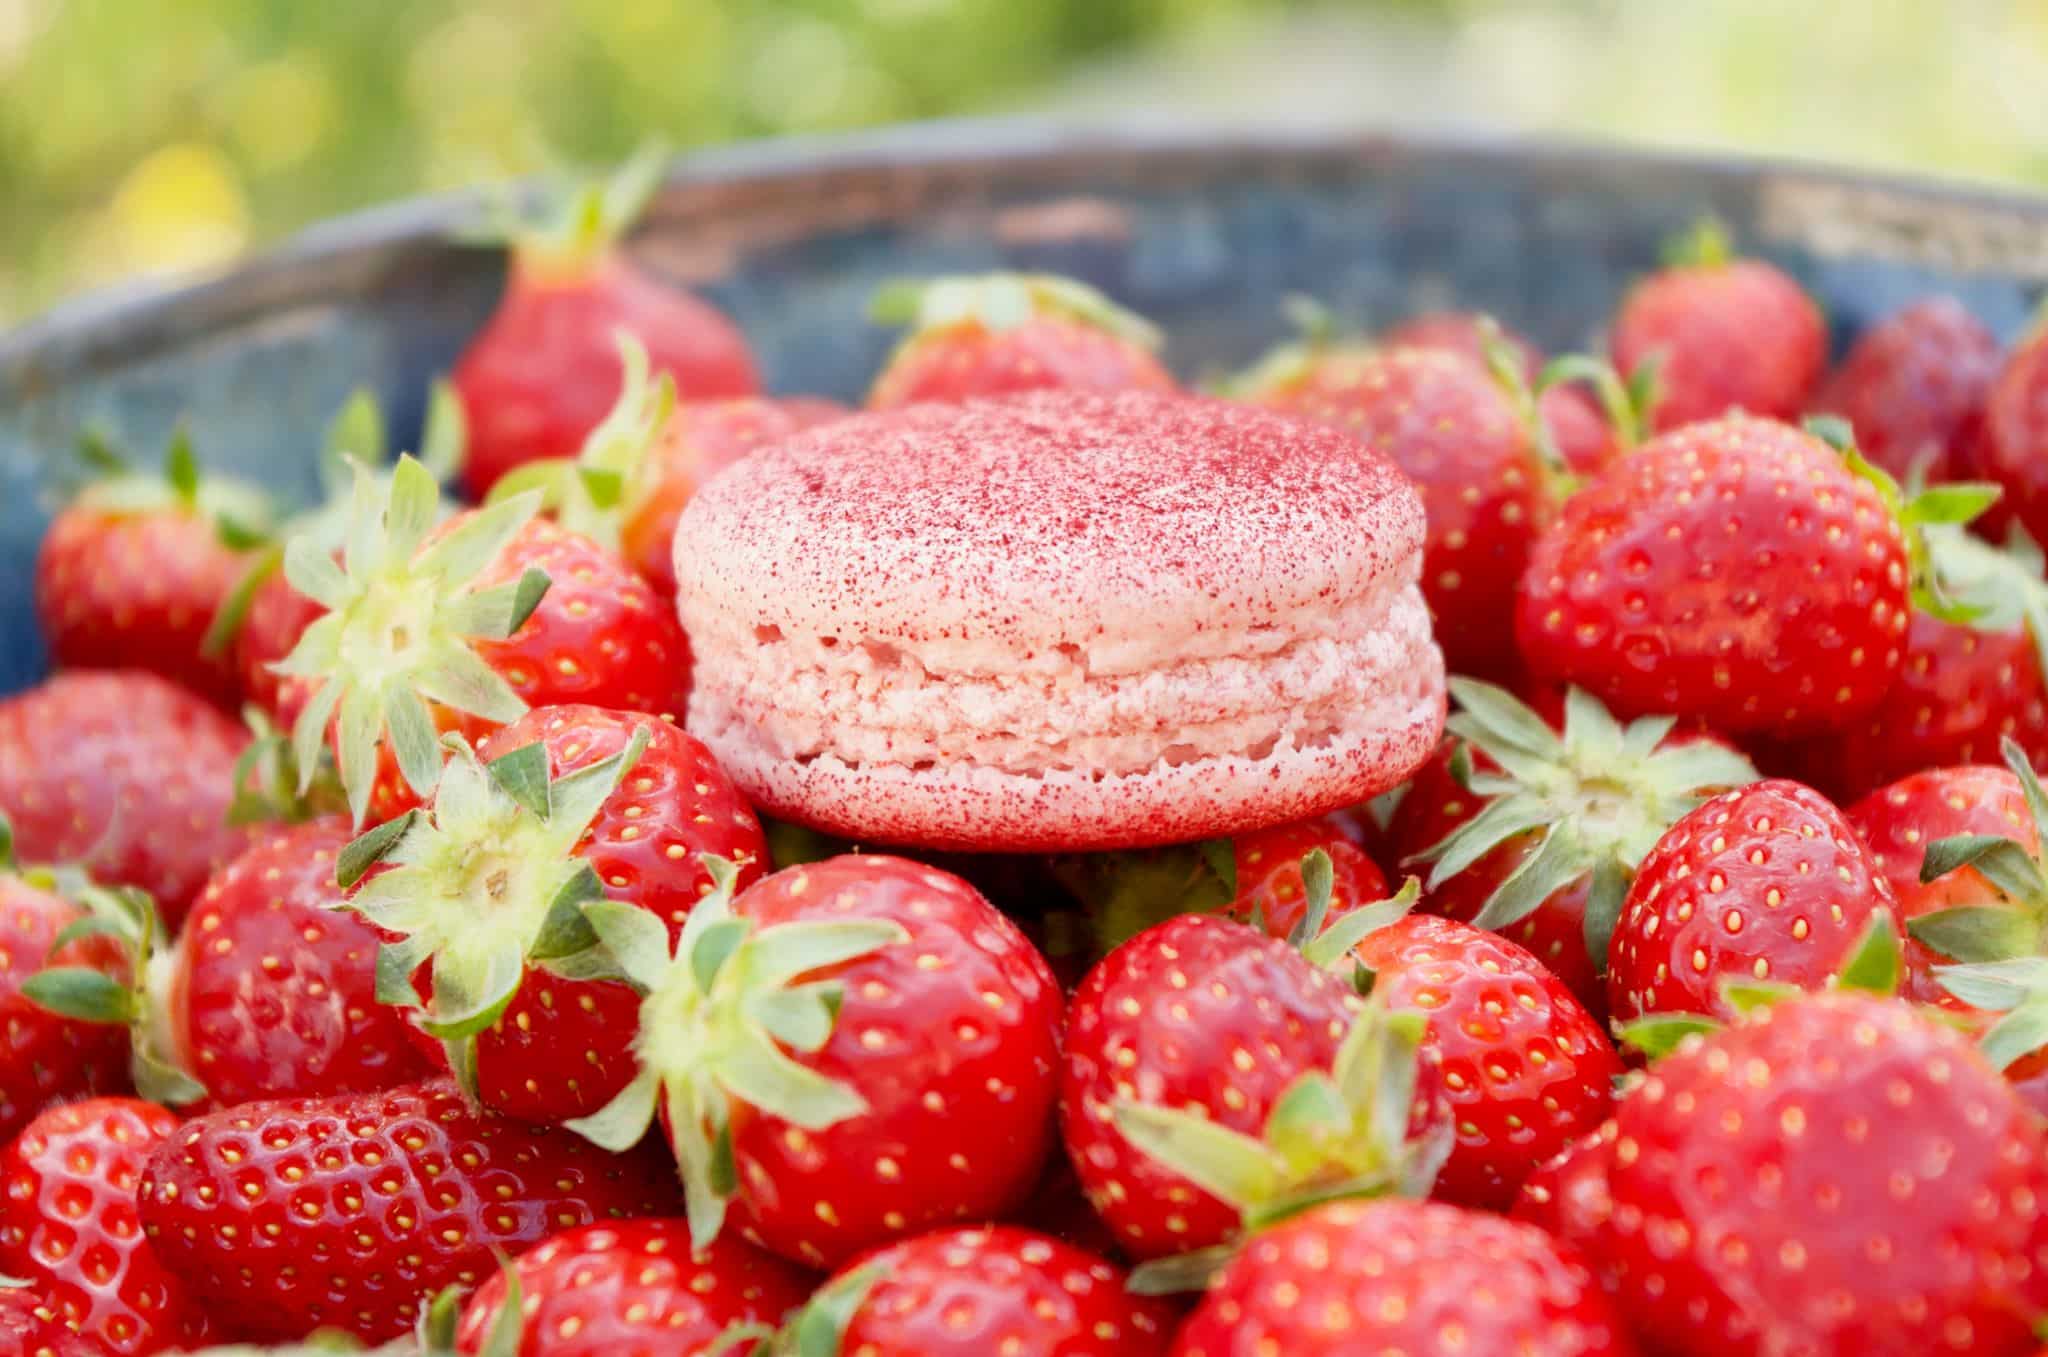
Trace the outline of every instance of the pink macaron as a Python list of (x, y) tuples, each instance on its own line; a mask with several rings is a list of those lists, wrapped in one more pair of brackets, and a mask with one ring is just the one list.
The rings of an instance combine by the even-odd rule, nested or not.
[(1444, 718), (1444, 671), (1418, 587), (1424, 524), (1421, 500), (1397, 470), (1348, 435), (1259, 410), (1182, 395), (1051, 393), (855, 416), (769, 448), (713, 481), (684, 510), (674, 539), (679, 608), (696, 657), (688, 724), (767, 813), (864, 842), (989, 851), (1097, 850), (1201, 839), (1308, 816), (1362, 800), (1403, 780), (1437, 744)]

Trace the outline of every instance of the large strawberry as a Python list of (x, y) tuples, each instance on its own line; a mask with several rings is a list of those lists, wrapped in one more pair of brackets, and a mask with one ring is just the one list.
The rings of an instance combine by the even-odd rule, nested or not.
[(1056, 275), (996, 274), (931, 279), (890, 285), (877, 295), (871, 312), (877, 323), (912, 326), (878, 375), (868, 397), (869, 408), (882, 409), (922, 402), (947, 403), (1049, 388), (1099, 390), (1174, 389), (1175, 381), (1153, 354), (1161, 338), (1151, 323), (1117, 306), (1092, 287)]
[(1146, 1260), (1213, 1249), (1305, 1203), (1329, 1194), (1426, 1190), (1450, 1142), (1439, 1064), (1421, 1046), (1423, 1021), (1362, 1004), (1346, 980), (1319, 968), (1290, 945), (1244, 925), (1208, 915), (1185, 915), (1148, 929), (1110, 954), (1075, 991), (1069, 1016), (1061, 1097), (1062, 1135), (1083, 1187), (1126, 1253)]
[(138, 1217), (137, 1186), (151, 1153), (177, 1133), (177, 1117), (152, 1103), (106, 1096), (51, 1108), (29, 1123), (0, 1154), (0, 1272), (29, 1278), (50, 1308), (115, 1357), (131, 1357), (204, 1343), (216, 1328), (194, 1292), (147, 1240)]
[[(564, 1231), (520, 1255), (510, 1268), (490, 1277), (472, 1296), (461, 1315), (451, 1350), (494, 1357), (614, 1357), (619, 1354), (711, 1354), (735, 1329), (772, 1328), (805, 1303), (811, 1291), (811, 1278), (796, 1268), (735, 1238), (722, 1238), (701, 1249), (693, 1249), (686, 1222), (674, 1219), (646, 1219), (620, 1223), (605, 1222)], [(507, 1317), (515, 1320), (519, 1336), (514, 1344), (494, 1348), (490, 1340)]]
[(344, 854), (343, 884), (364, 880), (347, 904), (388, 939), (377, 965), (379, 999), (417, 1009), (420, 1029), (440, 1044), (464, 1088), (497, 1111), (537, 1123), (591, 1115), (620, 1093), (637, 1071), (629, 1048), (640, 1023), (638, 998), (627, 984), (598, 976), (591, 965), (597, 942), (580, 909), (587, 901), (605, 899), (644, 913), (674, 937), (714, 882), (701, 858), (708, 853), (730, 861), (743, 884), (761, 875), (767, 852), (757, 820), (702, 744), (673, 724), (647, 715), (580, 706), (540, 708), (495, 733), (474, 752), (459, 743), (431, 806), (380, 825)]
[(248, 742), (247, 732), (206, 702), (157, 675), (136, 671), (79, 671), (61, 674), (0, 702), (0, 813), (13, 823), (16, 850), (28, 861), (75, 863), (106, 884), (134, 886), (149, 893), (174, 925), (212, 871), (239, 852), (248, 836), (226, 822), (237, 783), (236, 764)]
[(776, 872), (732, 898), (730, 864), (718, 864), (721, 888), (696, 905), (676, 942), (651, 913), (612, 901), (586, 903), (584, 912), (628, 978), (645, 993), (634, 1047), (641, 1073), (613, 1105), (574, 1125), (602, 1145), (635, 1144), (659, 1110), (684, 1178), (694, 1236), (706, 1244), (719, 1233), (729, 1209), (740, 1234), (787, 1258), (833, 1267), (865, 1248), (945, 1223), (994, 1218), (1015, 1207), (1037, 1180), (1050, 1142), (1062, 997), (1050, 969), (1016, 927), (962, 880), (929, 867), (888, 856), (843, 856)]
[(318, 535), (296, 536), (286, 548), (285, 571), (292, 586), (327, 609), (278, 670), (302, 682), (292, 733), (302, 777), (318, 766), (321, 744), (331, 739), (355, 819), (390, 819), (432, 792), (444, 760), (436, 729), (455, 729), (475, 740), (535, 707), (580, 702), (633, 711), (679, 713), (688, 682), (688, 645), (671, 610), (615, 558), (587, 539), (536, 517), (540, 497), (533, 492), (458, 516), (436, 529), (441, 494), (429, 471), (410, 457), (401, 458), (384, 485), (366, 469), (358, 468), (343, 563), (338, 564)]
[(500, 476), (531, 460), (573, 456), (589, 431), (601, 421), (616, 392), (615, 334), (624, 329), (646, 346), (656, 370), (671, 377), (684, 399), (718, 399), (751, 395), (759, 388), (755, 363), (742, 334), (729, 319), (706, 302), (662, 280), (632, 259), (617, 244), (659, 185), (664, 158), (650, 151), (637, 156), (608, 183), (583, 185), (553, 204), (543, 220), (513, 225), (502, 233), (512, 249), (506, 289), (489, 321), (464, 350), (453, 371), (453, 384), (465, 410), (469, 436), (462, 476), (471, 496), (482, 497)]
[(2039, 324), (2007, 356), (1986, 396), (1982, 428), (1970, 448), (1968, 473), (1999, 484), (2004, 492), (2001, 508), (2008, 509), (2036, 542), (2048, 542), (2048, 325)]
[(1622, 1320), (1576, 1253), (1530, 1225), (1443, 1204), (1390, 1201), (1333, 1201), (1254, 1237), (1217, 1280), (1176, 1337), (1171, 1357), (1381, 1357), (1381, 1353), (1439, 1357), (1634, 1357), (1636, 1349)]
[(1769, 419), (1735, 415), (1660, 435), (1620, 460), (1573, 497), (1531, 553), (1514, 622), (1523, 657), (1539, 679), (1578, 684), (1626, 714), (1669, 712), (1728, 732), (1808, 733), (1847, 727), (1882, 701), (1900, 665), (1912, 605), (1948, 612), (1929, 575), (1921, 524), (1966, 521), (1987, 503), (1987, 487), (1940, 487), (1906, 503), (1892, 480), (1851, 453), (1839, 453), (1815, 435)]
[(105, 1357), (106, 1349), (95, 1339), (84, 1335), (78, 1325), (61, 1314), (34, 1289), (24, 1284), (12, 1284), (6, 1279), (0, 1279), (0, 1350), (26, 1357)]
[(1695, 809), (1665, 832), (1643, 858), (1623, 905), (1611, 947), (1608, 980), (1610, 1014), (1618, 1024), (1657, 1014), (1683, 1013), (1728, 1019), (1737, 1011), (1722, 989), (1726, 982), (1764, 982), (1815, 990), (1844, 973), (1875, 929), (1891, 932), (1897, 928), (1897, 904), (1880, 868), (1839, 809), (1812, 788), (1775, 778), (1724, 793)]
[(1689, 1037), (1620, 1102), (1609, 1182), (1613, 1200), (1608, 1260), (1618, 1270), (1622, 1305), (1635, 1327), (1673, 1357), (1923, 1357), (1936, 1353), (2015, 1357), (2034, 1352), (2033, 1325), (2048, 1312), (2048, 1275), (2038, 1264), (2048, 1200), (2048, 1165), (2037, 1118), (1957, 1032), (1894, 1000), (1839, 993), (1788, 999), (1711, 1035)]
[(156, 672), (227, 706), (239, 697), (234, 667), (204, 644), (214, 619), (237, 585), (270, 522), (271, 512), (260, 491), (238, 482), (202, 479), (188, 436), (182, 428), (173, 437), (162, 476), (136, 474), (123, 468), (88, 486), (52, 521), (38, 548), (34, 581), (35, 606), (55, 661), (70, 668), (140, 668)]
[(163, 1261), (205, 1305), (251, 1337), (287, 1339), (331, 1327), (373, 1342), (395, 1337), (411, 1326), (425, 1297), (444, 1286), (474, 1287), (491, 1271), (493, 1250), (517, 1251), (575, 1225), (674, 1212), (673, 1178), (657, 1149), (607, 1155), (565, 1130), (532, 1128), (473, 1109), (451, 1083), (438, 1081), (374, 1093), (258, 1102), (211, 1113), (180, 1128), (156, 1151), (141, 1179), (138, 1199), (145, 1233)]
[(1981, 424), (1984, 404), (2002, 355), (1997, 340), (1956, 298), (1935, 295), (1903, 308), (1864, 332), (1810, 401), (1812, 410), (1838, 415), (1850, 423), (1866, 456), (1901, 479), (1916, 476), (1932, 481), (1958, 479), (1975, 474), (1969, 455)]
[(1665, 267), (1633, 286), (1615, 316), (1611, 337), (1612, 360), (1621, 373), (1633, 375), (1654, 362), (1659, 395), (1654, 411), (1655, 426), (1660, 432), (1739, 411), (1787, 420), (1801, 413), (1826, 364), (1827, 334), (1820, 311), (1795, 280), (1768, 262), (1731, 256), (1729, 240), (1716, 223), (1704, 223), (1672, 248)]

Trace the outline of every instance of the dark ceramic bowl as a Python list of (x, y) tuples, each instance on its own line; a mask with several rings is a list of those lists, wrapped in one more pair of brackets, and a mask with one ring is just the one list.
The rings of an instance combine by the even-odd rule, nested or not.
[[(869, 293), (889, 277), (1009, 266), (1080, 276), (1164, 325), (1176, 369), (1191, 376), (1241, 364), (1283, 335), (1280, 298), (1295, 291), (1324, 298), (1343, 321), (1369, 327), (1447, 303), (1488, 309), (1550, 348), (1586, 344), (1630, 280), (1655, 263), (1661, 242), (1708, 212), (1726, 221), (1742, 246), (1786, 265), (1823, 301), (1838, 341), (1926, 291), (1954, 292), (2002, 336), (2022, 328), (2048, 275), (2048, 199), (1771, 163), (1672, 156), (1518, 141), (1267, 132), (1067, 129), (1039, 124), (945, 124), (822, 143), (754, 146), (693, 156), (678, 165), (633, 242), (648, 264), (723, 305), (752, 337), (772, 390), (858, 398), (892, 339), (863, 316)], [(179, 418), (188, 418), (203, 459), (300, 495), (311, 493), (317, 433), (352, 387), (378, 388), (401, 432), (417, 425), (426, 387), (489, 312), (503, 277), (501, 256), (446, 241), (474, 200), (441, 198), (381, 209), (316, 228), (223, 278), (171, 294), (87, 297), (0, 339), (0, 693), (33, 681), (45, 664), (29, 605), (29, 575), (54, 476), (84, 422), (103, 421), (136, 448), (156, 449)]]

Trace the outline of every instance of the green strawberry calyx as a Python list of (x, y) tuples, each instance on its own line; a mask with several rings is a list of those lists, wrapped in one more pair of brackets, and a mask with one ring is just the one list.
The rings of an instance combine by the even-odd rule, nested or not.
[(1035, 319), (1058, 318), (1086, 325), (1144, 349), (1158, 349), (1164, 337), (1150, 321), (1118, 305), (1093, 286), (1056, 274), (997, 273), (900, 280), (882, 285), (870, 302), (869, 317), (879, 324), (911, 327), (913, 339), (970, 325), (996, 334), (1019, 327)]
[[(1419, 1013), (1388, 1011), (1381, 1002), (1364, 1000), (1329, 1070), (1301, 1074), (1278, 1098), (1258, 1136), (1236, 1131), (1195, 1110), (1160, 1106), (1123, 1095), (1111, 1104), (1115, 1127), (1133, 1147), (1238, 1211), (1245, 1233), (1251, 1233), (1336, 1198), (1384, 1195), (1425, 1196), (1451, 1150), (1452, 1132), (1448, 1122), (1413, 1140), (1409, 1135), (1426, 1019)], [(1208, 1250), (1143, 1266), (1132, 1276), (1132, 1290), (1148, 1294), (1181, 1289), (1207, 1275), (1220, 1260), (1217, 1251)]]
[(1322, 363), (1338, 355), (1363, 354), (1370, 351), (1369, 341), (1361, 334), (1344, 330), (1331, 308), (1316, 298), (1293, 293), (1282, 300), (1281, 311), (1296, 333), (1292, 339), (1275, 346), (1241, 372), (1213, 382), (1215, 395), (1254, 402), (1278, 396), (1308, 379)]
[[(345, 849), (337, 861), (337, 884), (353, 892), (343, 905), (393, 938), (380, 946), (375, 968), (378, 1001), (416, 1009), (419, 1029), (444, 1043), (453, 1072), (473, 1097), (476, 1091), (475, 1036), (496, 1023), (519, 991), (530, 963), (572, 980), (609, 973), (583, 906), (604, 898), (604, 882), (576, 851), (602, 807), (641, 756), (651, 737), (641, 725), (620, 753), (552, 779), (546, 747), (536, 741), (485, 763), (459, 734), (444, 740), (450, 755), (430, 809), (414, 809), (362, 835)], [(433, 996), (424, 1001), (414, 987), (414, 974), (426, 966)]]
[(870, 1263), (828, 1281), (778, 1329), (759, 1323), (733, 1325), (716, 1339), (705, 1357), (844, 1357), (845, 1333), (884, 1273), (882, 1266)]
[(310, 625), (276, 672), (318, 684), (292, 730), (301, 777), (311, 778), (331, 723), (338, 723), (338, 769), (357, 825), (366, 817), (380, 739), (387, 739), (405, 781), (423, 798), (433, 792), (443, 760), (428, 702), (502, 724), (523, 715), (527, 703), (472, 649), (474, 641), (508, 639), (530, 617), (551, 584), (544, 570), (528, 569), (517, 580), (485, 588), (474, 583), (540, 508), (540, 496), (532, 492), (474, 511), (432, 542), (426, 541), (441, 514), (440, 487), (419, 460), (402, 456), (385, 482), (358, 464), (341, 562), (315, 535), (295, 536), (286, 547), (283, 567), (292, 586), (328, 611)]
[(1683, 231), (1665, 241), (1660, 251), (1661, 261), (1666, 268), (1717, 268), (1725, 266), (1736, 258), (1732, 236), (1727, 223), (1714, 215), (1707, 215), (1699, 218)]
[[(1671, 825), (1715, 792), (1754, 781), (1758, 775), (1748, 758), (1715, 741), (1667, 743), (1675, 718), (1646, 716), (1623, 725), (1596, 699), (1576, 687), (1568, 690), (1561, 734), (1509, 691), (1477, 680), (1453, 678), (1449, 685), (1459, 707), (1446, 726), (1460, 741), (1452, 773), (1486, 803), (1478, 814), (1417, 857), (1431, 866), (1426, 888), (1434, 889), (1512, 839), (1530, 835), (1534, 846), (1492, 894), (1473, 923), (1497, 932), (1529, 915), (1558, 890), (1590, 877), (1585, 926), (1588, 953), (1602, 969), (1629, 883), (1644, 856)], [(1494, 761), (1498, 773), (1472, 767), (1474, 750)]]
[(636, 337), (622, 329), (615, 334), (624, 373), (620, 396), (604, 419), (587, 435), (577, 457), (532, 461), (501, 478), (491, 489), (487, 502), (498, 502), (532, 490), (541, 494), (543, 510), (565, 528), (589, 538), (615, 553), (620, 549), (624, 525), (659, 485), (660, 471), (655, 448), (676, 404), (676, 387), (670, 373), (652, 374), (646, 348)]
[[(411, 1343), (404, 1346), (406, 1357), (443, 1357), (457, 1352), (458, 1332), (469, 1292), (461, 1286), (449, 1286), (434, 1295), (420, 1316)], [(504, 1297), (492, 1316), (483, 1339), (473, 1357), (517, 1357), (522, 1350), (524, 1333), (524, 1288), (516, 1267), (501, 1254), (498, 1262), (505, 1281)]]
[(609, 1106), (569, 1126), (600, 1146), (617, 1151), (640, 1142), (660, 1108), (677, 1155), (693, 1240), (702, 1248), (718, 1237), (730, 1200), (739, 1189), (730, 1138), (734, 1108), (741, 1103), (804, 1131), (819, 1132), (867, 1112), (868, 1104), (856, 1089), (818, 1074), (797, 1057), (820, 1052), (834, 1034), (843, 990), (833, 978), (804, 978), (910, 940), (902, 925), (886, 918), (801, 921), (760, 927), (732, 910), (737, 867), (722, 858), (705, 856), (716, 888), (694, 906), (672, 949), (663, 921), (644, 911), (601, 899), (585, 903), (583, 913), (624, 978), (644, 994), (634, 1050), (640, 1067), (636, 1078)]
[(557, 183), (523, 195), (516, 191), (504, 191), (487, 200), (477, 220), (455, 234), (465, 244), (510, 247), (521, 270), (544, 279), (573, 279), (585, 276), (609, 255), (620, 238), (640, 219), (668, 173), (669, 152), (658, 140), (645, 143), (609, 176), (583, 178), (565, 185)]
[(233, 551), (252, 551), (268, 543), (275, 525), (275, 512), (268, 496), (260, 488), (235, 478), (203, 476), (188, 427), (181, 423), (173, 430), (159, 473), (136, 471), (102, 429), (88, 428), (78, 436), (79, 459), (99, 478), (89, 481), (73, 500), (77, 506), (97, 512), (120, 516), (176, 510), (199, 516), (211, 525), (222, 545)]
[[(1362, 939), (1406, 917), (1420, 900), (1421, 881), (1411, 875), (1393, 897), (1361, 905), (1331, 921), (1328, 914), (1333, 900), (1334, 866), (1326, 850), (1317, 848), (1304, 855), (1301, 865), (1305, 905), (1304, 915), (1286, 940), (1312, 964), (1327, 970), (1349, 970), (1354, 985), (1361, 994), (1370, 994), (1374, 976), (1352, 953)], [(1250, 925), (1262, 933), (1270, 931), (1255, 911)]]

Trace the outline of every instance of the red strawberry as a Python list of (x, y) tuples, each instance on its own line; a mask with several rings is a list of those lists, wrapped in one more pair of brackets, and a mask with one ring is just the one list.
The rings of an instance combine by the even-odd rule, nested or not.
[(600, 897), (645, 914), (675, 935), (714, 881), (701, 859), (706, 853), (730, 860), (743, 883), (760, 876), (767, 852), (757, 820), (701, 743), (672, 724), (650, 716), (579, 706), (541, 708), (494, 733), (475, 753), (460, 748), (444, 773), (432, 808), (385, 823), (347, 852), (346, 883), (381, 863), (348, 903), (388, 939), (379, 967), (398, 977), (417, 974), (428, 995), (422, 1003), (403, 980), (379, 990), (383, 1000), (419, 1007), (420, 1029), (445, 1047), (462, 1084), (493, 1110), (534, 1122), (563, 1121), (592, 1114), (620, 1093), (637, 1072), (629, 1049), (639, 1025), (639, 998), (620, 980), (593, 978), (586, 966), (597, 940), (577, 908)]
[(1535, 1168), (1525, 1180), (1511, 1216), (1537, 1226), (1578, 1251), (1592, 1265), (1604, 1291), (1613, 1293), (1619, 1285), (1607, 1260), (1607, 1233), (1614, 1210), (1609, 1180), (1618, 1125), (1611, 1118)]
[(75, 863), (106, 884), (134, 886), (151, 894), (173, 925), (212, 871), (241, 851), (248, 834), (226, 822), (237, 781), (236, 763), (248, 741), (247, 732), (210, 705), (164, 679), (140, 671), (78, 672), (61, 674), (0, 702), (0, 814), (12, 820), (19, 854), (32, 861)]
[(805, 1302), (812, 1288), (809, 1278), (794, 1267), (734, 1238), (721, 1238), (700, 1251), (692, 1250), (687, 1223), (670, 1218), (588, 1225), (560, 1233), (521, 1255), (509, 1270), (486, 1279), (464, 1309), (453, 1350), (465, 1354), (501, 1351), (487, 1344), (515, 1283), (521, 1299), (518, 1343), (502, 1350), (503, 1357), (626, 1357), (630, 1354), (710, 1354), (720, 1339), (739, 1326), (772, 1328)]
[(452, 379), (465, 411), (469, 434), (462, 478), (471, 496), (481, 497), (506, 473), (532, 460), (573, 456), (615, 395), (615, 335), (623, 329), (644, 344), (657, 371), (669, 375), (685, 400), (751, 396), (759, 387), (753, 358), (739, 329), (713, 306), (649, 273), (616, 244), (657, 188), (664, 166), (661, 156), (642, 154), (625, 166), (609, 184), (583, 186), (556, 206), (551, 220), (515, 228), (510, 234), (511, 266), (505, 292), (491, 318), (458, 358)]
[(105, 1357), (106, 1349), (97, 1341), (82, 1334), (78, 1326), (61, 1315), (35, 1291), (25, 1286), (12, 1286), (0, 1280), (0, 1350), (23, 1357)]
[(1619, 461), (1569, 501), (1557, 523), (1535, 544), (1522, 585), (1515, 627), (1523, 655), (1538, 679), (1576, 683), (1625, 713), (1671, 712), (1728, 732), (1808, 733), (1846, 727), (1880, 703), (1898, 671), (1912, 601), (1937, 611), (1941, 602), (1926, 585), (1920, 524), (1964, 520), (1983, 506), (1983, 494), (1975, 487), (1936, 489), (1905, 506), (1889, 478), (1855, 458), (1853, 467), (1819, 438), (1775, 421), (1736, 415), (1655, 438)]
[(1442, 1204), (1399, 1201), (1339, 1201), (1315, 1208), (1254, 1238), (1224, 1271), (1175, 1339), (1172, 1357), (1354, 1357), (1387, 1354), (1541, 1357), (1634, 1357), (1636, 1349), (1619, 1317), (1578, 1256), (1533, 1226)]
[(154, 1148), (177, 1133), (177, 1118), (160, 1107), (133, 1099), (108, 1097), (59, 1106), (38, 1115), (0, 1154), (0, 1271), (29, 1277), (49, 1307), (108, 1352), (126, 1357), (204, 1343), (214, 1326), (192, 1291), (146, 1239), (137, 1214), (137, 1183)]
[(695, 1236), (702, 1244), (717, 1236), (729, 1205), (742, 1235), (787, 1258), (833, 1267), (863, 1249), (941, 1224), (997, 1217), (1016, 1207), (1038, 1179), (1051, 1138), (1061, 997), (1047, 964), (1013, 925), (959, 878), (897, 857), (843, 856), (778, 872), (729, 899), (730, 868), (721, 863), (722, 888), (695, 906), (672, 953), (668, 935), (647, 912), (614, 902), (588, 903), (584, 911), (625, 974), (645, 993), (636, 1048), (642, 1073), (615, 1103), (575, 1126), (606, 1146), (636, 1143), (659, 1108), (683, 1174)]
[(764, 1354), (914, 1354), (929, 1357), (1164, 1357), (1175, 1316), (1168, 1304), (1131, 1294), (1122, 1270), (1093, 1255), (1032, 1231), (1000, 1225), (943, 1230), (915, 1237), (866, 1255), (827, 1283), (780, 1337), (757, 1350)]
[(421, 463), (403, 457), (381, 490), (368, 470), (359, 470), (344, 565), (338, 565), (315, 535), (293, 538), (284, 565), (292, 586), (329, 609), (303, 636), (281, 671), (303, 682), (292, 735), (302, 777), (309, 776), (330, 733), (356, 822), (390, 819), (433, 791), (443, 758), (435, 730), (456, 729), (473, 740), (539, 706), (579, 703), (655, 713), (679, 713), (688, 682), (688, 645), (672, 612), (618, 561), (589, 540), (535, 517), (540, 496), (529, 493), (457, 517), (435, 530), (440, 491)]
[(1610, 1183), (1614, 1203), (1609, 1258), (1620, 1274), (1622, 1306), (1636, 1327), (1674, 1357), (1923, 1357), (1937, 1353), (2016, 1357), (2033, 1352), (2032, 1324), (2048, 1311), (2048, 1274), (2038, 1266), (2048, 1182), (2040, 1123), (1960, 1034), (1893, 1000), (1836, 992), (1787, 1000), (1709, 1036), (1689, 1038), (1619, 1104)]
[(1351, 825), (1340, 815), (1329, 815), (1241, 834), (1231, 841), (1235, 896), (1221, 912), (1238, 922), (1252, 923), (1274, 937), (1288, 938), (1304, 923), (1310, 901), (1303, 875), (1303, 861), (1311, 852), (1322, 851), (1330, 865), (1331, 875), (1325, 919), (1331, 923), (1390, 894), (1383, 872), (1351, 837)]
[(1350, 1191), (1424, 1191), (1448, 1145), (1449, 1119), (1437, 1062), (1419, 1053), (1421, 1022), (1367, 1009), (1343, 981), (1314, 965), (1287, 943), (1211, 915), (1186, 915), (1155, 926), (1121, 946), (1092, 971), (1072, 997), (1060, 1104), (1063, 1137), (1083, 1187), (1127, 1254), (1148, 1259), (1210, 1248), (1341, 1185)]
[(877, 322), (914, 327), (888, 360), (869, 394), (868, 407), (881, 410), (921, 402), (951, 402), (1050, 388), (1100, 390), (1175, 389), (1174, 379), (1152, 354), (1161, 339), (1155, 328), (1082, 283), (1050, 275), (991, 274), (934, 279), (891, 286), (877, 296), (872, 311)]
[(490, 1271), (493, 1250), (518, 1250), (574, 1226), (673, 1211), (673, 1183), (662, 1157), (652, 1148), (608, 1156), (563, 1130), (531, 1128), (472, 1110), (451, 1083), (435, 1082), (368, 1094), (259, 1102), (219, 1111), (186, 1124), (154, 1153), (137, 1197), (146, 1234), (164, 1261), (211, 1310), (233, 1316), (236, 1329), (253, 1337), (289, 1339), (319, 1328), (336, 1328), (372, 1342), (394, 1338), (411, 1327), (424, 1297), (445, 1286), (472, 1287)]
[(1788, 420), (1802, 411), (1826, 364), (1827, 336), (1822, 314), (1794, 279), (1760, 259), (1730, 258), (1730, 243), (1717, 224), (1706, 223), (1678, 247), (1670, 264), (1632, 287), (1614, 319), (1611, 343), (1614, 365), (1624, 374), (1635, 375), (1645, 363), (1655, 362), (1660, 398), (1654, 407), (1654, 427), (1661, 432), (1737, 411)]
[(1994, 336), (1956, 299), (1939, 295), (1909, 305), (1864, 332), (1813, 398), (1809, 408), (1848, 420), (1861, 448), (1872, 461), (1901, 479), (1917, 474), (1930, 481), (1960, 479), (1975, 473), (1967, 461), (1981, 422), (1985, 400), (2000, 363), (2000, 347)]
[(1896, 928), (1896, 901), (1878, 865), (1838, 808), (1811, 788), (1775, 778), (1725, 793), (1694, 810), (1669, 829), (1642, 860), (1614, 933), (1608, 976), (1610, 1013), (1618, 1024), (1655, 1014), (1686, 1013), (1731, 1019), (1737, 1011), (1722, 993), (1723, 981), (1768, 982), (1815, 990), (1842, 973), (1875, 927)]
[(271, 515), (260, 491), (233, 481), (202, 481), (188, 438), (182, 429), (174, 436), (162, 477), (121, 472), (88, 487), (53, 520), (38, 549), (34, 583), (36, 609), (56, 662), (70, 668), (143, 668), (154, 672), (230, 707), (239, 696), (234, 667), (206, 643), (214, 618), (241, 578)]
[(1981, 431), (1970, 447), (1969, 473), (1997, 483), (2004, 491), (2002, 503), (2036, 542), (2048, 542), (2048, 327), (2038, 327), (2007, 355), (1986, 398)]

